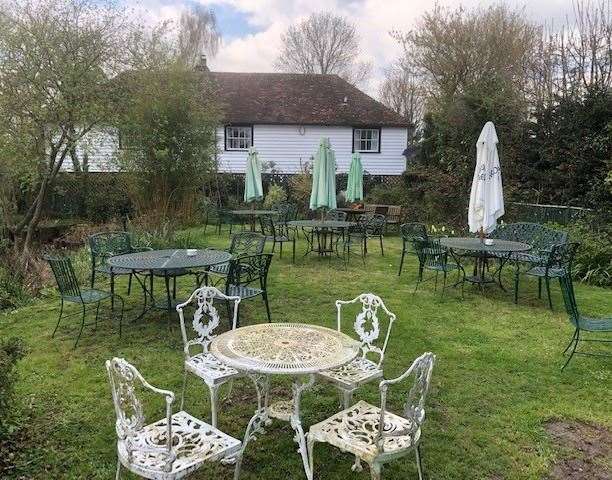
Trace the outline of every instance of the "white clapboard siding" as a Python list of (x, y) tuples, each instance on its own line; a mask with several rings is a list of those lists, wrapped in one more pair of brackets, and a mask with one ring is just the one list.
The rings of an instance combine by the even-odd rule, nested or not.
[[(88, 133), (82, 138), (77, 147), (77, 155), (81, 164), (85, 155), (87, 155), (89, 168), (89, 172), (110, 172), (117, 171), (116, 158), (118, 147), (117, 137), (115, 131), (110, 129), (98, 129)], [(73, 169), (71, 157), (67, 156), (62, 166), (62, 170), (67, 171), (72, 171)]]
[[(255, 124), (253, 128), (253, 143), (263, 161), (274, 163), (274, 169), (283, 173), (296, 173), (300, 171), (300, 165), (310, 161), (315, 154), (322, 137), (329, 137), (336, 156), (338, 173), (346, 173), (351, 162), (353, 127), (327, 126), (264, 125)], [(402, 155), (407, 143), (407, 130), (403, 128), (381, 128), (381, 153), (361, 153), (362, 161), (365, 170), (372, 174), (385, 175), (399, 175), (405, 170), (405, 159)], [(218, 155), (218, 163), (220, 172), (244, 173), (247, 155), (246, 151), (225, 151), (224, 127), (217, 128)]]
[[(310, 162), (317, 150), (322, 137), (329, 137), (336, 156), (338, 174), (347, 172), (350, 164), (352, 152), (352, 127), (327, 126), (263, 125), (254, 125), (253, 130), (254, 144), (262, 161), (274, 163), (273, 168), (280, 173), (298, 173), (305, 162)], [(370, 174), (381, 175), (399, 175), (405, 170), (405, 158), (401, 155), (406, 147), (407, 133), (405, 128), (381, 128), (381, 153), (361, 153), (363, 166)], [(117, 171), (116, 158), (118, 151), (117, 135), (111, 130), (97, 130), (89, 133), (79, 145), (78, 154), (80, 161), (87, 152), (90, 172)], [(247, 155), (246, 151), (225, 151), (224, 146), (224, 128), (217, 128), (218, 164), (220, 172), (244, 173)], [(62, 170), (68, 171), (72, 170), (72, 161), (67, 157)]]

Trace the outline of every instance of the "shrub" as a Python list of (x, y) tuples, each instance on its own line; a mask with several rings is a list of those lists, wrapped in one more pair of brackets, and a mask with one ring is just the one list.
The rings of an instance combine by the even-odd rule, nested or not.
[(11, 414), (11, 410), (13, 406), (14, 395), (14, 387), (17, 376), (15, 370), (16, 363), (26, 354), (26, 349), (21, 339), (17, 338), (11, 338), (0, 342), (0, 440), (2, 440), (12, 431), (12, 427), (15, 423), (15, 415)]
[(609, 247), (612, 243), (612, 232), (609, 225), (599, 231), (595, 230), (585, 222), (577, 222), (562, 228), (568, 231), (570, 241), (575, 241), (580, 243), (580, 247), (577, 252), (573, 268), (573, 273), (575, 277), (587, 283), (598, 286), (612, 286), (612, 248)]
[(270, 209), (275, 207), (278, 205), (287, 201), (287, 195), (284, 189), (279, 185), (275, 184), (271, 184), (266, 195), (262, 206), (266, 209)]

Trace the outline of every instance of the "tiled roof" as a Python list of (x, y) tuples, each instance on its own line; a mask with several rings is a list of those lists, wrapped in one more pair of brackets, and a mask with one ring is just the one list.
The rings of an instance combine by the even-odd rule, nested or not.
[(257, 73), (207, 72), (217, 84), (219, 97), (222, 102), (225, 122), (236, 124), (242, 123), (361, 126), (408, 126), (407, 120), (336, 75), (275, 73)]

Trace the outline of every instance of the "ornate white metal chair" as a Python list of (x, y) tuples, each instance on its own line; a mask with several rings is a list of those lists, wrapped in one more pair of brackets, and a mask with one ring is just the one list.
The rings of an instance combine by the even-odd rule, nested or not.
[[(119, 357), (106, 362), (116, 414), (117, 450), (118, 458), (116, 479), (120, 478), (121, 466), (143, 478), (159, 480), (172, 480), (182, 478), (201, 467), (204, 462), (221, 461), (232, 462), (241, 455), (241, 442), (183, 411), (172, 414), (172, 405), (175, 397), (173, 392), (154, 387), (145, 380), (134, 366)], [(137, 393), (137, 389), (148, 390), (165, 397), (166, 415), (163, 419), (147, 425), (143, 410), (143, 405)]]
[[(355, 461), (352, 470), (361, 470), (361, 461), (365, 461), (370, 467), (372, 480), (380, 480), (383, 464), (408, 454), (411, 450), (415, 451), (419, 479), (423, 480), (423, 472), (420, 449), (421, 429), (425, 419), (425, 400), (429, 388), (435, 355), (429, 352), (416, 359), (408, 370), (396, 379), (380, 381), (380, 408), (362, 401), (311, 427), (308, 434), (308, 447), (310, 468), (312, 472), (314, 460), (314, 446), (316, 442), (328, 443), (354, 455)], [(414, 374), (414, 383), (409, 391), (402, 415), (397, 415), (387, 410), (387, 392), (389, 387), (401, 382)]]
[[(319, 380), (329, 382), (335, 385), (343, 394), (343, 408), (348, 408), (352, 401), (353, 392), (360, 386), (383, 376), (382, 365), (393, 322), (395, 321), (396, 315), (389, 311), (384, 304), (381, 298), (371, 293), (364, 293), (351, 300), (346, 301), (336, 300), (337, 316), (337, 329), (341, 332), (342, 309), (343, 305), (355, 304), (360, 302), (362, 306), (361, 311), (356, 317), (353, 327), (361, 342), (361, 355), (347, 365), (317, 374)], [(381, 326), (378, 316), (379, 307), (385, 312), (388, 318), (387, 329), (383, 342), (379, 341)], [(377, 361), (370, 360), (367, 356), (377, 356)]]
[[(213, 303), (214, 299), (226, 301), (229, 308), (229, 301), (234, 303), (233, 309), (228, 308), (228, 312), (233, 311), (232, 329), (236, 328), (238, 309), (241, 299), (237, 296), (227, 296), (215, 287), (205, 286), (195, 290), (186, 302), (175, 306), (179, 315), (185, 356), (183, 386), (181, 400), (181, 410), (183, 407), (187, 377), (187, 373), (190, 372), (203, 380), (209, 389), (211, 402), (211, 422), (213, 426), (217, 427), (217, 413), (218, 391), (219, 387), (241, 375), (238, 371), (218, 361), (208, 350), (210, 344), (214, 336), (213, 331), (219, 326), (220, 320), (219, 314)], [(188, 335), (184, 315), (184, 308), (194, 302), (196, 307), (194, 314), (191, 329), (196, 336), (190, 339)], [(193, 346), (202, 350), (197, 353), (192, 353)]]

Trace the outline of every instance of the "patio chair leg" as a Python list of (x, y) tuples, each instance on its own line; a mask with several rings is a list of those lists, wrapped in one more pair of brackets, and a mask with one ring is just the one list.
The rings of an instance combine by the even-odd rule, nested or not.
[(418, 445), (415, 450), (416, 461), (419, 479), (419, 480), (423, 480), (423, 471), (421, 454), (420, 449), (420, 445)]
[(133, 275), (131, 272), (129, 275), (128, 282), (128, 286), (127, 295), (129, 296), (131, 294), (132, 280)]
[(240, 475), (243, 453), (244, 452), (240, 451), (237, 456), (236, 458), (234, 474), (234, 480), (238, 480)]
[(436, 270), (435, 280), (435, 284), (434, 291), (437, 291), (438, 277), (439, 271)]
[(579, 329), (575, 329), (574, 333), (571, 340), (568, 344), (567, 346), (562, 353), (565, 354), (572, 344), (573, 344), (577, 334), (578, 330)]
[(351, 390), (342, 390), (343, 398), (342, 397), (343, 403), (343, 409), (346, 409), (350, 407), (352, 402), (353, 396), (353, 391)]
[(267, 292), (264, 292), (262, 295), (264, 301), (268, 319), (269, 324), (271, 321), (271, 317), (269, 305), (268, 300)]
[(100, 302), (98, 302), (96, 308), (96, 312), (94, 322), (94, 329), (97, 329), (98, 325), (98, 319), (100, 306)]
[(117, 297), (121, 303), (121, 311), (119, 321), (119, 335), (121, 339), (122, 331), (122, 324), (124, 313), (124, 311), (125, 305), (122, 297), (118, 296)]
[(283, 246), (284, 242), (280, 242), (280, 258), (282, 258), (283, 250)]
[(182, 411), (184, 407), (184, 403), (186, 387), (187, 379), (187, 371), (184, 367), (183, 377), (182, 388), (181, 398), (180, 409)]
[(61, 302), (60, 311), (57, 323), (55, 329), (54, 328), (52, 335), (52, 337), (53, 339), (59, 327), (60, 323), (63, 314), (64, 302), (62, 297)]
[(85, 306), (84, 304), (82, 305), (83, 311), (79, 333), (76, 340), (74, 345), (73, 348), (76, 348), (80, 339), (82, 333), (84, 328), (86, 311)]
[(576, 351), (579, 340), (580, 331), (577, 329), (575, 333), (575, 339), (572, 350), (569, 356), (569, 357), (563, 366), (562, 365), (561, 371), (563, 371), (567, 366), (573, 357)]
[(355, 456), (355, 457), (353, 465), (351, 466), (351, 470), (355, 472), (360, 472), (364, 469), (363, 468), (360, 457), (356, 455)]
[(401, 276), (404, 260), (405, 254), (405, 247), (403, 247), (402, 250), (401, 258), (400, 259), (400, 263), (399, 267), (398, 276)]
[(378, 463), (373, 463), (370, 465), (371, 479), (374, 480), (381, 480), (381, 478), (382, 466)]
[(217, 426), (217, 410), (218, 390), (218, 386), (213, 387), (209, 386), (211, 402), (211, 423), (214, 428), (218, 427)]
[(538, 277), (538, 299), (541, 299), (542, 287), (542, 278), (540, 277)]
[(171, 302), (170, 283), (170, 279), (166, 272), (165, 271), (164, 278), (166, 293), (166, 300), (167, 325), (169, 331), (171, 327), (170, 316), (171, 318)]
[(292, 241), (292, 263), (295, 263), (295, 257), (296, 245), (295, 236)]
[(384, 256), (384, 250), (383, 241), (383, 237), (382, 234), (379, 238), (380, 245), (381, 251), (381, 255)]
[(547, 294), (549, 306), (551, 310), (553, 310), (553, 306), (552, 302), (550, 286), (550, 280), (548, 276), (546, 276), (545, 279), (545, 283)]
[(313, 436), (309, 434), (307, 436), (307, 448), (309, 465), (309, 469), (312, 475), (314, 464), (314, 447), (316, 442)]
[(120, 480), (121, 476), (121, 463), (118, 457), (117, 459), (117, 464), (115, 480)]
[(227, 311), (229, 328), (232, 329), (233, 325), (232, 324), (232, 320), (233, 320), (230, 302), (228, 299), (226, 302), (225, 301)]
[(95, 287), (94, 286), (95, 280), (95, 276), (96, 272), (92, 265), (91, 280), (91, 288)]
[(518, 303), (518, 299), (519, 279), (519, 274), (518, 269), (515, 274), (514, 297), (514, 303), (516, 304)]
[(176, 277), (173, 277), (173, 299), (176, 299)]
[(111, 272), (110, 277), (110, 283), (111, 303), (111, 308), (114, 312), (114, 301), (115, 281), (115, 277)]
[(444, 295), (445, 287), (446, 289), (447, 277), (447, 273), (448, 272), (444, 271), (443, 279), (442, 296)]

